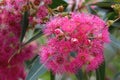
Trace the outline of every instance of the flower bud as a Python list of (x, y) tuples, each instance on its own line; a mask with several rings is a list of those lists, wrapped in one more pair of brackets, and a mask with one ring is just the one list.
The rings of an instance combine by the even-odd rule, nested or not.
[(114, 11), (120, 15), (120, 4), (116, 4), (111, 6), (114, 10)]
[(59, 12), (63, 12), (64, 8), (62, 5), (60, 6), (58, 6), (57, 9)]
[(40, 0), (35, 0), (34, 3), (34, 5), (39, 6), (40, 2)]
[(107, 23), (108, 26), (110, 26), (115, 22), (112, 20), (108, 20)]
[(56, 35), (60, 35), (64, 34), (62, 30), (58, 28), (59, 29), (55, 29), (54, 32)]
[(78, 43), (78, 39), (74, 38), (71, 38), (71, 42), (76, 43)]

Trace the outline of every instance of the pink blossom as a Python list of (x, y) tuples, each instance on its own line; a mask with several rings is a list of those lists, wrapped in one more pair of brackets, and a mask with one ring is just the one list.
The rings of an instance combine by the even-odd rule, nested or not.
[[(24, 68), (25, 66), (23, 65), (25, 61), (30, 59), (33, 58), (35, 52), (33, 51), (37, 48), (35, 46), (31, 45), (27, 45), (26, 47), (22, 48), (21, 49), (21, 44), (19, 40), (21, 33), (21, 25), (20, 23), (22, 16), (20, 13), (16, 14), (10, 12), (6, 10), (4, 10), (4, 12), (3, 10), (1, 14), (0, 12), (0, 18), (2, 21), (0, 22), (0, 26), (3, 26), (0, 29), (0, 38), (1, 36), (0, 41), (1, 41), (0, 46), (1, 47), (0, 50), (0, 65), (1, 63), (0, 68), (0, 80), (8, 80), (6, 79), (13, 80), (17, 80), (21, 78), (23, 80), (25, 79), (25, 73), (24, 75), (25, 71)], [(14, 78), (13, 76), (14, 74)]]
[(102, 20), (98, 17), (94, 15), (82, 13), (71, 13), (68, 18), (67, 16), (65, 17), (57, 16), (51, 19), (46, 25), (46, 27), (44, 31), (45, 35), (49, 36), (48, 37), (48, 41), (41, 49), (39, 54), (41, 57), (42, 64), (43, 63), (47, 63), (45, 64), (48, 69), (53, 71), (55, 73), (60, 73), (69, 72), (74, 73), (76, 72), (84, 66), (87, 72), (88, 71), (92, 71), (98, 68), (104, 60), (103, 54), (104, 44), (104, 43), (108, 43), (110, 41), (109, 36), (108, 28), (103, 20)]
[(36, 18), (38, 23), (41, 23), (43, 21), (40, 21), (48, 15), (48, 11), (46, 7), (43, 5), (44, 6), (40, 6), (37, 12), (36, 17), (38, 18)]
[(52, 0), (43, 0), (45, 4), (51, 4), (52, 2)]
[(48, 69), (53, 70), (54, 73), (60, 73), (64, 72), (65, 68), (65, 63), (66, 65), (65, 60), (65, 56), (61, 56), (64, 54), (58, 54), (58, 52), (54, 50), (53, 52), (53, 48), (52, 50), (50, 46), (48, 47), (43, 47), (41, 53), (41, 59), (42, 63), (46, 65)]
[(96, 55), (92, 57), (94, 57), (89, 63), (87, 67), (87, 71), (92, 71), (98, 68), (99, 68), (99, 67), (104, 60), (103, 54), (96, 54)]
[[(36, 50), (37, 46), (33, 44), (30, 44), (23, 47), (24, 46), (20, 46), (24, 43), (20, 43), (20, 39), (22, 30), (21, 27), (21, 23), (23, 16), (24, 12), (28, 6), (30, 6), (31, 5), (27, 2), (30, 0), (4, 0), (3, 3), (4, 3), (3, 6), (0, 6), (1, 11), (0, 14), (0, 42), (1, 40), (0, 47), (1, 47), (0, 50), (0, 80), (17, 80), (22, 79), (20, 80), (25, 80), (26, 73), (24, 69), (25, 67), (24, 62), (33, 58), (36, 52)], [(43, 6), (38, 6), (38, 7), (34, 16), (32, 15), (29, 16), (33, 19), (35, 17), (38, 22), (36, 23), (41, 23), (43, 18), (47, 16), (48, 14), (47, 8), (45, 7), (45, 3)], [(32, 19), (30, 23), (34, 23), (34, 19), (33, 21)], [(49, 4), (51, 2), (45, 1), (47, 2), (44, 2)], [(30, 9), (31, 10), (31, 6)], [(31, 13), (31, 11), (29, 12)]]
[[(25, 80), (26, 73), (24, 72), (24, 68), (23, 64), (18, 64), (20, 65), (15, 65), (13, 66), (9, 65), (4, 67), (0, 67), (0, 80), (9, 80), (7, 79), (12, 80), (19, 80), (17, 79)], [(14, 77), (13, 78), (13, 76), (14, 76)]]

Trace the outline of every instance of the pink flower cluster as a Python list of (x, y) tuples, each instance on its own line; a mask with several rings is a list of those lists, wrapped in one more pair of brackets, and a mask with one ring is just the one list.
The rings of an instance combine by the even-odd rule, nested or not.
[(27, 10), (29, 11), (30, 17), (29, 15), (30, 25), (34, 25), (39, 24), (44, 22), (43, 19), (48, 15), (48, 11), (47, 6), (52, 3), (52, 0), (3, 0), (2, 2), (2, 6), (1, 4), (0, 9), (4, 10), (4, 9), (15, 14), (22, 14)]
[(41, 62), (50, 70), (51, 70), (55, 73), (60, 73), (67, 72), (74, 73), (83, 68), (84, 67), (86, 71), (92, 71), (98, 68), (104, 60), (103, 50), (104, 48), (104, 43), (106, 43), (110, 42), (108, 28), (103, 20), (102, 20), (98, 17), (94, 15), (82, 13), (72, 13), (69, 15), (64, 17), (60, 16), (57, 16), (53, 18), (48, 22), (44, 31), (45, 35), (49, 36), (47, 44), (42, 47), (39, 54), (41, 58)]
[[(20, 38), (21, 30), (21, 22), (20, 24), (22, 17), (22, 15), (19, 10), (16, 9), (19, 7), (21, 7), (19, 4), (19, 6), (16, 4), (12, 5), (10, 5), (16, 2), (18, 1), (16, 0), (15, 1), (15, 2), (11, 2), (15, 0), (10, 1), (12, 0), (6, 0), (6, 2), (4, 2), (4, 6), (2, 6), (4, 7), (0, 6), (1, 11), (0, 9), (0, 42), (1, 40), (0, 47), (1, 47), (0, 50), (0, 80), (25, 80), (26, 74), (24, 67), (25, 68), (24, 62), (29, 59), (33, 58), (35, 51), (35, 50), (37, 46), (31, 44), (26, 46), (23, 48), (21, 48)], [(11, 8), (11, 10), (7, 9), (10, 8), (6, 6), (11, 6)], [(24, 0), (17, 0), (19, 1), (26, 1)], [(21, 2), (19, 3), (23, 4)], [(14, 7), (16, 6), (17, 5), (17, 6), (18, 7)], [(12, 9), (14, 11), (11, 11)]]
[(48, 9), (47, 8), (49, 4), (52, 4), (52, 0), (29, 0), (32, 2), (32, 6), (30, 10), (31, 11), (29, 19), (30, 21), (31, 26), (32, 25), (44, 23), (44, 19), (48, 14)]

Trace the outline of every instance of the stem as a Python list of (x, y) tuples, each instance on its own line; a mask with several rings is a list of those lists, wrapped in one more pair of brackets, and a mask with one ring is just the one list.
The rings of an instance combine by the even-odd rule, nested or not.
[(89, 80), (88, 77), (87, 73), (85, 73), (84, 76), (85, 80)]
[(50, 73), (50, 77), (51, 79), (49, 80), (55, 80), (55, 76), (51, 70)]
[(118, 18), (114, 20), (114, 22), (118, 21), (120, 18), (119, 16)]
[(84, 79), (82, 80), (89, 80), (88, 75), (88, 73), (87, 73), (85, 68), (83, 68), (83, 77)]

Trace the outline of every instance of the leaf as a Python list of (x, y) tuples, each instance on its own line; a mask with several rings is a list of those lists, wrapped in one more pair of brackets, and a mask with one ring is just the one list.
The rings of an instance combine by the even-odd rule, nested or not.
[(52, 4), (48, 6), (53, 9), (53, 8), (57, 8), (59, 6), (63, 5), (65, 9), (68, 5), (64, 0), (52, 0)]
[(27, 36), (25, 36), (25, 41), (27, 41), (33, 37), (34, 33), (34, 29), (28, 29), (26, 33)]
[(119, 41), (112, 35), (110, 35), (111, 41), (112, 46), (117, 49), (120, 49), (120, 41)]
[(27, 69), (31, 69), (32, 65), (33, 67), (34, 62), (38, 56), (37, 54), (34, 58), (25, 62), (26, 64)]
[(46, 71), (44, 75), (43, 73), (42, 77), (41, 75), (38, 80), (40, 79), (41, 80), (50, 80), (50, 72), (48, 70), (47, 73)]
[(90, 5), (87, 5), (88, 13), (89, 11), (92, 15), (93, 14), (97, 15), (97, 11), (96, 11), (93, 9), (92, 9)]
[(96, 71), (96, 80), (105, 80), (105, 62), (103, 62)]
[(38, 40), (41, 45), (43, 44), (44, 45), (46, 43), (47, 39), (47, 37), (43, 35), (44, 36), (41, 36)]
[(49, 80), (55, 80), (55, 76), (51, 70), (50, 73), (50, 77), (51, 79)]
[(114, 76), (114, 80), (120, 80), (120, 72), (119, 72)]
[(120, 28), (120, 20), (117, 21), (112, 24), (113, 27)]
[(37, 39), (44, 34), (42, 33), (44, 32), (40, 31), (39, 32), (26, 42), (24, 45), (26, 45), (31, 42)]
[(84, 77), (82, 70), (81, 69), (75, 74), (78, 80), (84, 80), (83, 75)]
[(120, 2), (120, 0), (107, 0), (105, 1), (114, 2)]
[(120, 4), (120, 3), (116, 2), (98, 2), (94, 4), (91, 5), (95, 5), (102, 8), (111, 8), (112, 5), (116, 4)]
[(28, 20), (29, 15), (28, 11), (25, 11), (23, 17), (21, 24), (22, 22), (21, 26), (22, 24), (22, 30), (20, 40), (20, 42), (22, 42), (24, 38), (25, 34), (29, 24), (29, 18)]
[(111, 61), (120, 49), (120, 42), (112, 35), (110, 35), (111, 41), (110, 43), (105, 45), (104, 54), (105, 52), (105, 58), (106, 62), (107, 62)]
[(44, 74), (47, 70), (44, 68), (44, 64), (41, 64), (39, 60), (39, 57), (37, 57), (33, 65), (26, 78), (26, 80), (35, 80), (40, 76)]
[(116, 15), (118, 15), (114, 12), (109, 12), (109, 14), (108, 12), (106, 16), (108, 20), (113, 20), (117, 18)]

